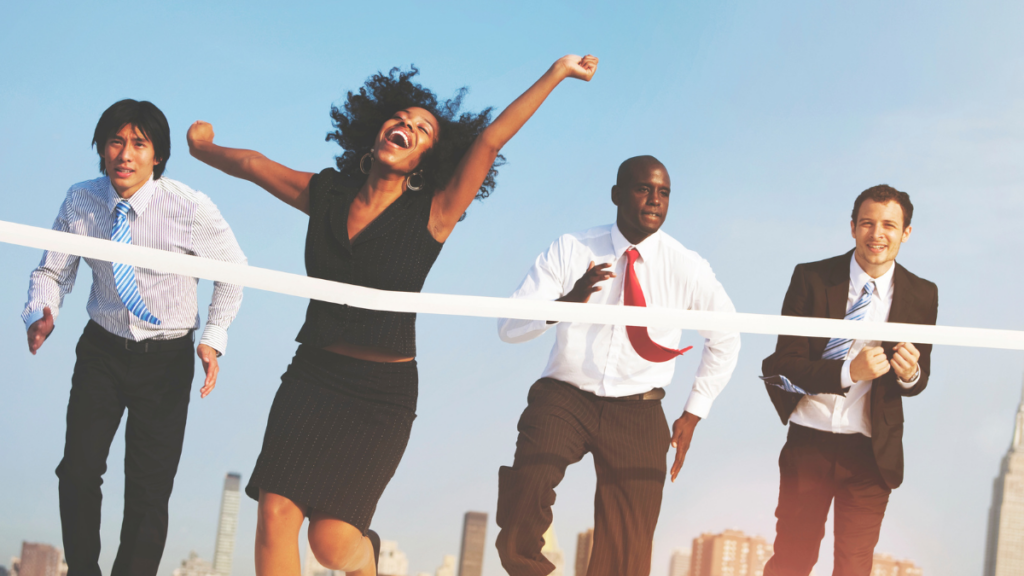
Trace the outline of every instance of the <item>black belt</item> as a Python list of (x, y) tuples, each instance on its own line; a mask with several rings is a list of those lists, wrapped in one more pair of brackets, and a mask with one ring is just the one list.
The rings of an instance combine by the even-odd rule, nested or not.
[(94, 321), (90, 320), (85, 328), (84, 333), (93, 338), (101, 340), (105, 343), (117, 349), (139, 354), (159, 352), (187, 348), (191, 348), (194, 343), (194, 331), (190, 330), (185, 336), (168, 340), (162, 340), (150, 339), (138, 341), (118, 336), (109, 332)]

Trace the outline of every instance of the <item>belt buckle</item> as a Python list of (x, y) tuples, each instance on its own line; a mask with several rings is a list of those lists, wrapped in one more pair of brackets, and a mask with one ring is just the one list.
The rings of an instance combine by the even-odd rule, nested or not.
[[(148, 353), (148, 347), (149, 341), (144, 341), (138, 342), (130, 340), (130, 338), (124, 338), (124, 347), (126, 351), (133, 353)], [(139, 344), (142, 345), (140, 350)]]

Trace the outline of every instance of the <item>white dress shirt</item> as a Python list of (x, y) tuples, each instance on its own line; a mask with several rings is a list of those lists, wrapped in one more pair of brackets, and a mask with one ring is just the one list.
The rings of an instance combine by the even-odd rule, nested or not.
[[(244, 264), (246, 259), (231, 230), (209, 197), (179, 182), (163, 177), (146, 183), (127, 200), (130, 206), (128, 216), (133, 245), (147, 247)], [(90, 318), (110, 333), (137, 341), (148, 339), (164, 340), (178, 338), (199, 327), (197, 296), (198, 279), (136, 267), (135, 272), (140, 294), (153, 315), (162, 322), (159, 326), (144, 321), (130, 313), (117, 295), (111, 262), (85, 258), (93, 273), (93, 280), (87, 308)], [(116, 208), (121, 199), (106, 176), (74, 185), (69, 190), (53, 226), (55, 230), (110, 240)], [(74, 287), (80, 257), (46, 251), (37, 269), (31, 274), (28, 301), (22, 314), (26, 329), (43, 316), (43, 308), (48, 306), (56, 319), (64, 298)], [(227, 345), (227, 329), (237, 313), (242, 299), (242, 287), (215, 281), (206, 327), (200, 341), (223, 354)]]
[[(807, 427), (840, 434), (861, 434), (871, 438), (871, 417), (870, 396), (873, 380), (853, 381), (850, 372), (850, 363), (866, 347), (876, 347), (882, 344), (878, 341), (853, 340), (841, 370), (841, 384), (847, 395), (827, 394), (807, 395), (802, 398), (790, 417), (790, 422)], [(866, 310), (864, 321), (887, 322), (893, 299), (893, 276), (895, 265), (891, 266), (888, 271), (874, 280), (857, 263), (855, 256), (851, 256), (850, 275), (847, 310), (860, 298), (864, 287), (869, 281), (875, 281), (875, 289)], [(909, 383), (897, 378), (898, 383), (905, 388), (912, 388), (921, 376), (919, 371)]]
[[(600, 396), (618, 397), (642, 393), (670, 384), (675, 362), (652, 363), (640, 357), (630, 343), (624, 326), (561, 322), (557, 324), (556, 341), (543, 376), (563, 381)], [(614, 224), (593, 228), (581, 233), (563, 235), (540, 255), (512, 298), (553, 301), (567, 294), (593, 261), (596, 265), (609, 263), (616, 277), (598, 284), (603, 289), (591, 295), (589, 305), (623, 305), (623, 280), (627, 258), (624, 253), (632, 246)], [(706, 261), (663, 232), (659, 231), (635, 246), (640, 255), (634, 267), (648, 306), (692, 310), (735, 312), (734, 306)], [(736, 365), (740, 344), (739, 333), (700, 331), (705, 340), (701, 360), (685, 410), (704, 419), (708, 415), (712, 402), (726, 385)], [(512, 343), (527, 341), (544, 333), (551, 325), (544, 321), (500, 319), (498, 325), (500, 339)], [(666, 347), (679, 348), (682, 331), (678, 329), (649, 329), (650, 338)]]

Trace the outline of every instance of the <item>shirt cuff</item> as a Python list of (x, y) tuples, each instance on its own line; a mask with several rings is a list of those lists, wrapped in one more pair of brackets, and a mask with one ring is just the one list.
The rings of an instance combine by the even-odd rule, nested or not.
[(900, 386), (905, 389), (909, 389), (916, 385), (920, 379), (921, 374), (921, 370), (918, 364), (916, 372), (914, 376), (909, 382), (904, 382), (897, 374), (897, 381)]
[(684, 410), (704, 420), (709, 414), (713, 399), (707, 397), (695, 390), (692, 390), (688, 399)]
[(226, 349), (228, 337), (226, 329), (219, 326), (208, 323), (205, 327), (200, 343), (209, 346), (222, 355), (226, 354)]
[(854, 358), (850, 358), (845, 360), (841, 370), (841, 387), (844, 389), (850, 389), (856, 382), (852, 380), (851, 371), (851, 364)]
[(39, 308), (30, 312), (24, 317), (25, 321), (25, 328), (27, 332), (30, 329), (31, 325), (42, 318), (44, 314), (43, 312), (43, 308)]

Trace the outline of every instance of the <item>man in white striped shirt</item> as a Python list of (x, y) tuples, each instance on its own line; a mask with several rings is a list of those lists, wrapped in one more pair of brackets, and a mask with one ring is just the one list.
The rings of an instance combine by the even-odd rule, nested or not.
[[(120, 547), (110, 574), (135, 576), (156, 575), (168, 530), (167, 505), (180, 456), (195, 365), (191, 352), (199, 319), (197, 301), (197, 279), (86, 258), (94, 276), (87, 308), (90, 319), (78, 344), (68, 410), (65, 453), (57, 469), (63, 536), (69, 576), (99, 575), (101, 479), (112, 440), (127, 407), (124, 514)], [(231, 230), (209, 197), (178, 182), (161, 177), (170, 154), (169, 126), (162, 112), (148, 101), (121, 100), (103, 112), (92, 139), (99, 155), (103, 177), (71, 186), (53, 226), (56, 230), (237, 263), (247, 262)], [(46, 251), (38, 268), (31, 274), (28, 301), (23, 312), (30, 352), (34, 355), (52, 331), (64, 297), (73, 288), (80, 257)], [(203, 398), (214, 389), (219, 369), (217, 358), (226, 351), (227, 329), (241, 305), (242, 287), (217, 282), (215, 286), (205, 329), (196, 351), (207, 375), (200, 394)]]

